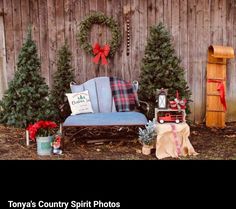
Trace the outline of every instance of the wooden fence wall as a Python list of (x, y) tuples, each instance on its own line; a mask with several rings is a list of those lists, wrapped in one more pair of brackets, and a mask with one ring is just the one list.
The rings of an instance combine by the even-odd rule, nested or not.
[[(6, 67), (5, 72), (8, 83), (12, 79), (16, 68), (17, 57), (25, 37), (28, 25), (31, 23), (33, 27), (33, 37), (37, 44), (39, 53), (42, 63), (42, 74), (46, 79), (47, 83), (51, 86), (52, 82), (52, 76), (56, 69), (56, 55), (57, 51), (67, 39), (73, 55), (73, 65), (78, 82), (83, 82), (95, 76), (95, 70), (96, 66), (91, 62), (91, 56), (84, 53), (80, 48), (76, 41), (76, 34), (78, 31), (78, 25), (84, 17), (92, 11), (101, 11), (109, 16), (113, 16), (119, 23), (123, 37), (122, 44), (113, 61), (106, 67), (101, 67), (99, 75), (115, 75), (128, 80), (138, 79), (140, 72), (140, 62), (143, 56), (150, 25), (151, 26), (163, 21), (173, 36), (173, 41), (177, 54), (182, 60), (182, 64), (186, 70), (186, 78), (193, 94), (192, 98), (194, 102), (191, 105), (192, 114), (190, 118), (196, 122), (200, 122), (204, 121), (205, 109), (205, 78), (208, 46), (212, 44), (232, 46), (236, 50), (236, 0), (0, 0), (0, 8), (4, 23), (4, 30), (0, 28), (0, 32), (4, 32), (6, 49)], [(227, 78), (227, 93), (228, 109), (227, 120), (231, 121), (236, 119), (236, 65), (235, 59), (228, 61)], [(97, 26), (93, 26), (90, 39), (92, 44), (98, 40), (103, 44), (111, 37), (109, 29)], [(131, 38), (130, 53), (127, 57), (126, 48), (126, 20), (130, 18), (131, 32)]]

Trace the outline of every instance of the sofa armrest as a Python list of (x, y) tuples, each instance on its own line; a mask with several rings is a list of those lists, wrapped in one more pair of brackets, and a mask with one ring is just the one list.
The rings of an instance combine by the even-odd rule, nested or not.
[(148, 114), (150, 110), (150, 106), (147, 102), (140, 100), (139, 99), (140, 106), (138, 107), (142, 106), (142, 104), (146, 106), (146, 111), (145, 109), (146, 113), (147, 114)]
[(63, 118), (64, 121), (71, 113), (69, 105), (69, 103), (64, 103), (64, 104), (59, 106), (60, 113), (60, 117)]

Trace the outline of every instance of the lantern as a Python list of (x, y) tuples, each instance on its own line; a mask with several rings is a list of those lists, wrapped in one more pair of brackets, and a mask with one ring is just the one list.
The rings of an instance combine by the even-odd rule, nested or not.
[(158, 108), (159, 109), (167, 109), (167, 91), (169, 90), (165, 89), (162, 88), (162, 89), (159, 90), (158, 88), (156, 91), (156, 96), (157, 94), (156, 100)]

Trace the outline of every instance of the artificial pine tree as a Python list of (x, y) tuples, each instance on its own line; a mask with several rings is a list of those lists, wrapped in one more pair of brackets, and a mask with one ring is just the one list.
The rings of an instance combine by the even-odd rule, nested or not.
[(32, 39), (31, 32), (31, 28), (28, 31), (27, 37), (22, 47), (18, 57), (17, 70), (12, 81), (10, 82), (8, 90), (5, 93), (5, 95), (0, 103), (1, 117), (0, 122), (4, 124), (16, 127), (25, 128), (31, 123), (33, 123), (38, 120), (45, 119), (50, 115), (49, 109), (48, 96), (48, 87), (45, 82), (43, 77), (41, 77), (40, 72), (40, 61), (38, 57), (37, 48), (35, 43)]
[[(171, 38), (170, 34), (162, 23), (161, 23), (156, 26), (152, 26), (150, 29), (150, 36), (148, 40), (147, 45), (145, 49), (145, 54), (142, 60), (140, 79), (140, 90), (139, 94), (142, 100), (147, 101), (150, 105), (150, 114), (147, 116), (152, 119), (154, 114), (154, 109), (156, 105), (156, 89), (162, 89), (160, 88), (168, 89), (168, 98), (172, 100), (176, 95), (176, 90), (178, 90), (180, 97), (185, 98), (189, 101), (191, 93), (184, 76), (185, 72), (183, 68), (180, 64), (180, 59), (176, 55), (175, 50), (171, 42)], [(190, 113), (188, 104), (187, 104), (186, 114)]]
[[(58, 53), (57, 68), (57, 70), (53, 78), (53, 84), (50, 97), (50, 102), (53, 107), (54, 113), (54, 120), (61, 122), (65, 120), (65, 118), (70, 111), (69, 102), (68, 104), (66, 96), (65, 94), (70, 92), (70, 82), (74, 80), (74, 75), (73, 70), (71, 64), (71, 60), (72, 56), (68, 46), (67, 41), (61, 48)], [(61, 114), (61, 107), (63, 107), (64, 113), (67, 113), (65, 114)]]

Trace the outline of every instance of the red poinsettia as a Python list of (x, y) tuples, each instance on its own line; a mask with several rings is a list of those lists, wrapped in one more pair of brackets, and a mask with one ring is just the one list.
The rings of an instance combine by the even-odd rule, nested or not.
[(36, 136), (42, 136), (40, 137), (49, 136), (50, 134), (52, 129), (57, 127), (57, 124), (54, 122), (50, 121), (46, 121), (40, 120), (42, 121), (39, 121), (32, 125), (29, 125), (27, 129), (29, 132), (29, 136), (31, 140), (35, 141)]

